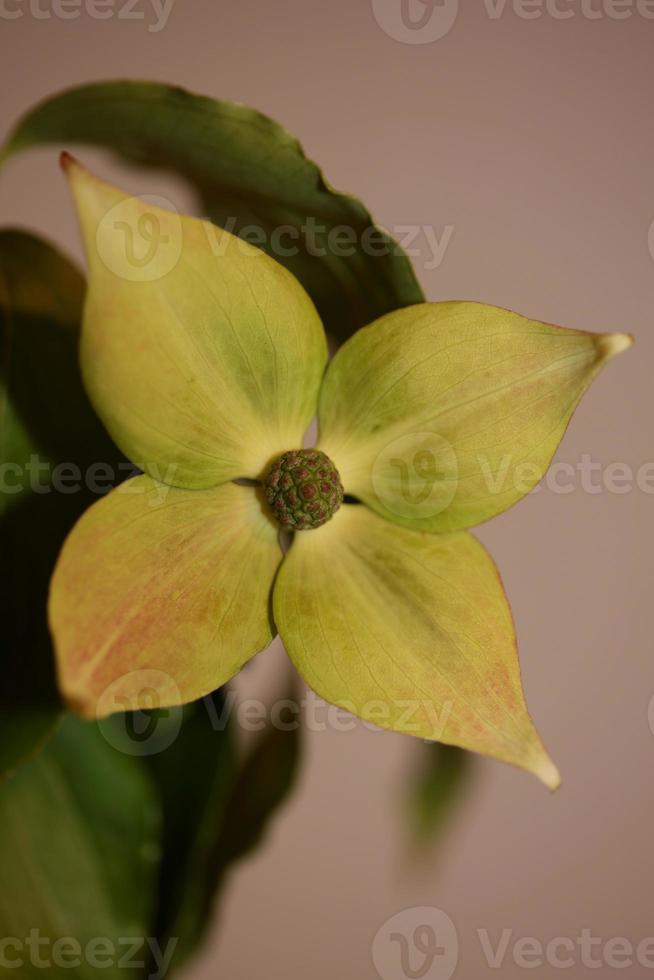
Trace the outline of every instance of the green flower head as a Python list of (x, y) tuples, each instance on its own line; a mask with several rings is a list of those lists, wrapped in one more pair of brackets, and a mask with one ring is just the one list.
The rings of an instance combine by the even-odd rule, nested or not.
[(337, 470), (329, 458), (318, 449), (302, 449), (284, 453), (272, 466), (264, 481), (265, 494), (272, 513), (281, 526), (289, 530), (301, 530), (317, 528), (331, 518), (343, 501), (343, 487)]
[[(384, 728), (464, 747), (527, 768), (553, 789), (560, 779), (528, 715), (521, 686), (511, 615), (493, 560), (467, 529), (509, 508), (542, 478), (581, 395), (607, 359), (630, 344), (626, 335), (596, 335), (535, 322), (508, 311), (472, 302), (424, 303), (388, 314), (355, 334), (328, 363), (326, 338), (318, 314), (301, 285), (286, 269), (262, 252), (207, 222), (181, 216), (124, 194), (66, 158), (88, 256), (89, 278), (81, 346), (83, 377), (93, 404), (117, 445), (143, 472), (90, 507), (66, 540), (53, 577), (49, 610), (62, 693), (73, 708), (88, 718), (151, 704), (144, 676), (165, 706), (193, 701), (224, 684), (278, 632), (299, 673), (320, 697)], [(320, 431), (315, 449), (303, 449), (305, 435), (316, 414)], [(297, 532), (284, 556), (279, 543), (279, 526)]]

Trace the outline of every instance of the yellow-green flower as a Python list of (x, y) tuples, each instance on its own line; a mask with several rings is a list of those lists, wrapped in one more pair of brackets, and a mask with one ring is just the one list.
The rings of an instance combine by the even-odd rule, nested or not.
[[(294, 276), (262, 252), (206, 222), (176, 215), (100, 182), (68, 157), (67, 163), (88, 255), (89, 281), (81, 348), (84, 379), (95, 408), (121, 450), (145, 472), (91, 506), (65, 542), (52, 582), (50, 612), (62, 693), (73, 708), (87, 716), (145, 705), (143, 679), (150, 677), (162, 704), (188, 703), (224, 684), (278, 632), (297, 670), (318, 695), (381, 727), (461, 746), (530, 769), (552, 788), (560, 781), (525, 708), (509, 608), (493, 561), (467, 529), (509, 508), (542, 478), (580, 396), (606, 360), (631, 342), (625, 335), (595, 335), (536, 322), (504, 310), (469, 302), (421, 304), (389, 314), (354, 335), (328, 363), (325, 334), (312, 302)], [(318, 455), (297, 453), (315, 414), (319, 423)], [(280, 548), (280, 524), (298, 529), (285, 556)]]

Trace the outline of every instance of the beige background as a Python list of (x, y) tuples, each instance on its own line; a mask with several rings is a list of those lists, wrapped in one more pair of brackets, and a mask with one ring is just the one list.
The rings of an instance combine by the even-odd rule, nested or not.
[[(287, 124), (338, 187), (360, 195), (388, 228), (415, 223), (454, 229), (441, 266), (425, 270), (426, 253), (414, 260), (430, 298), (477, 298), (580, 329), (633, 331), (638, 347), (612, 364), (584, 399), (558, 455), (575, 464), (587, 452), (599, 463), (626, 462), (635, 469), (654, 458), (652, 384), (654, 265), (647, 232), (654, 217), (654, 130), (651, 112), (654, 24), (629, 4), (591, 20), (579, 2), (558, 0), (574, 17), (524, 19), (508, 1), (501, 16), (492, 18), (483, 2), (467, 2), (447, 35), (431, 43), (408, 44), (388, 36), (374, 17), (369, 1), (178, 0), (164, 29), (154, 33), (149, 0), (138, 0), (145, 20), (37, 19), (24, 0), (21, 18), (0, 21), (2, 127), (41, 97), (71, 83), (120, 76), (157, 78), (254, 105)], [(565, 778), (561, 792), (551, 797), (533, 778), (498, 764), (483, 762), (437, 853), (417, 865), (407, 862), (402, 803), (413, 746), (400, 737), (363, 731), (309, 736), (301, 785), (259, 854), (233, 878), (210, 946), (187, 980), (301, 980), (373, 980), (372, 939), (387, 917), (409, 906), (439, 906), (453, 919), (460, 939), (458, 978), (586, 976), (653, 976), (643, 966), (585, 968), (524, 970), (508, 954), (501, 971), (488, 969), (476, 930), (513, 930), (512, 938), (578, 937), (585, 926), (603, 940), (652, 936), (654, 737), (647, 720), (653, 691), (651, 546), (654, 497), (641, 491), (588, 494), (579, 484), (569, 495), (543, 490), (479, 531), (502, 569), (517, 621), (526, 689), (535, 718)], [(77, 252), (76, 232), (62, 180), (49, 150), (12, 161), (0, 181), (2, 221), (38, 228)], [(187, 199), (176, 182), (123, 172), (96, 153), (84, 156), (138, 191), (170, 194), (183, 207)], [(284, 662), (280, 653), (259, 662), (242, 684), (259, 690)], [(402, 980), (402, 971), (388, 969), (382, 980)]]

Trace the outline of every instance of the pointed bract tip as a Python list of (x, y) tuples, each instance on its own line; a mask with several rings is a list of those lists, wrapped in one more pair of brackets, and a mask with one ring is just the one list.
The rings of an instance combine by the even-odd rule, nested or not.
[(557, 767), (546, 754), (539, 763), (538, 767), (534, 771), (535, 774), (548, 789), (553, 792), (557, 790), (561, 784), (561, 777)]
[(71, 154), (66, 151), (61, 151), (59, 158), (59, 162), (60, 166), (65, 174), (73, 166), (78, 164), (78, 161)]
[(631, 347), (634, 342), (634, 338), (631, 334), (623, 333), (610, 334), (602, 335), (599, 341), (600, 349), (605, 360), (607, 360), (616, 356)]

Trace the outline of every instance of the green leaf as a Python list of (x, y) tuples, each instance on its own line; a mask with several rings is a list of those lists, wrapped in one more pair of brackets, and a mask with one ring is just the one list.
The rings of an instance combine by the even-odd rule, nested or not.
[[(3, 625), (0, 658), (4, 679), (0, 701), (0, 774), (12, 769), (23, 759), (37, 750), (51, 731), (61, 707), (54, 679), (54, 665), (46, 618), (46, 599), (50, 575), (64, 536), (93, 498), (86, 480), (91, 464), (99, 462), (109, 466), (116, 475), (120, 457), (93, 413), (82, 386), (77, 353), (84, 283), (78, 271), (49, 245), (23, 232), (0, 231), (0, 534), (2, 538), (2, 569), (0, 573), (0, 616)], [(66, 492), (55, 491), (58, 473)], [(77, 468), (71, 479), (70, 465)]]
[[(0, 935), (16, 941), (3, 952), (8, 960), (22, 959), (21, 980), (35, 980), (49, 970), (53, 976), (68, 973), (76, 978), (139, 976), (141, 971), (117, 968), (117, 958), (126, 954), (125, 938), (141, 938), (136, 959), (144, 957), (157, 864), (159, 837), (159, 811), (147, 773), (138, 761), (116, 752), (103, 738), (97, 728), (68, 718), (56, 737), (37, 758), (22, 767), (13, 778), (0, 787), (0, 861), (4, 885), (0, 892)], [(104, 939), (102, 958), (113, 963), (105, 969), (95, 968), (87, 944)], [(67, 945), (67, 952), (54, 943), (71, 938), (80, 947), (77, 953)], [(26, 942), (36, 931), (43, 943), (30, 949)], [(73, 973), (71, 957), (81, 960)]]
[[(31, 705), (8, 703), (2, 705), (2, 714), (0, 718), (0, 784), (13, 773), (19, 765), (39, 752), (53, 734), (60, 719), (60, 709), (53, 689), (50, 703)], [(54, 688), (50, 670), (46, 676)]]
[[(54, 96), (32, 110), (17, 124), (4, 151), (4, 158), (35, 145), (52, 144), (65, 148), (76, 142), (110, 148), (126, 159), (160, 169), (170, 169), (187, 178), (199, 194), (203, 214), (218, 225), (236, 233), (253, 236), (252, 225), (263, 232), (263, 240), (251, 238), (289, 268), (310, 293), (329, 332), (343, 340), (357, 328), (394, 309), (421, 301), (423, 296), (408, 259), (396, 243), (376, 227), (366, 209), (354, 198), (334, 192), (314, 163), (308, 160), (297, 140), (276, 123), (251, 109), (190, 94), (181, 89), (155, 83), (121, 81), (88, 85)], [(328, 247), (341, 227), (351, 230), (354, 246)], [(314, 225), (314, 233), (301, 230)], [(297, 254), (283, 254), (297, 248)]]
[(184, 708), (184, 720), (177, 739), (169, 748), (148, 758), (162, 795), (164, 812), (164, 846), (159, 893), (160, 900), (156, 931), (163, 948), (171, 936), (178, 937), (174, 963), (176, 967), (187, 960), (204, 938), (212, 921), (212, 911), (219, 898), (229, 870), (260, 843), (273, 816), (288, 796), (294, 783), (300, 758), (300, 731), (282, 731), (269, 725), (240, 763), (234, 744), (234, 733), (229, 724), (232, 695), (219, 692)]
[(126, 482), (87, 510), (71, 532), (60, 554), (52, 580), (49, 601), (49, 619), (56, 649), (60, 689), (71, 708), (86, 717), (98, 717), (154, 705), (170, 706), (191, 702), (229, 681), (252, 656), (269, 644), (273, 636), (269, 614), (269, 594), (281, 556), (277, 530), (263, 510), (256, 489), (231, 483), (200, 492), (167, 487), (144, 475)]
[(227, 803), (220, 834), (214, 850), (211, 865), (214, 878), (219, 884), (232, 865), (246, 856), (260, 844), (269, 825), (271, 818), (286, 800), (294, 786), (301, 757), (300, 725), (288, 730), (270, 725), (258, 738), (238, 775)]
[(329, 366), (321, 392), (319, 446), (335, 462), (347, 493), (358, 497), (384, 517), (413, 529), (453, 531), (472, 526), (503, 512), (530, 491), (543, 478), (578, 401), (607, 360), (632, 344), (627, 334), (593, 334), (540, 323), (502, 309), (471, 302), (425, 304), (391, 314), (359, 332), (338, 351)]
[(219, 692), (184, 707), (181, 727), (175, 741), (163, 751), (148, 756), (147, 761), (158, 786), (163, 808), (163, 849), (158, 890), (158, 904), (153, 932), (164, 946), (171, 937), (177, 937), (174, 962), (176, 968), (194, 952), (210, 925), (209, 911), (220, 887), (207, 863), (215, 848), (227, 800), (232, 789), (237, 767), (223, 692)]
[[(84, 285), (81, 275), (66, 259), (47, 244), (23, 232), (6, 230), (0, 232), (0, 421), (0, 462), (3, 466), (0, 500), (0, 515), (30, 494), (29, 467), (31, 454), (41, 453), (49, 462), (70, 456), (71, 448), (78, 451), (89, 433), (83, 429), (89, 418), (88, 403), (80, 386), (77, 365), (78, 328), (81, 321)], [(61, 403), (58, 397), (69, 388), (71, 393)], [(56, 398), (57, 412), (52, 412)]]
[(424, 747), (420, 757), (420, 767), (411, 785), (409, 801), (409, 817), (413, 836), (417, 845), (425, 845), (437, 840), (459, 797), (470, 772), (471, 754), (459, 748), (439, 743), (433, 743)]
[(553, 790), (559, 783), (558, 772), (544, 749), (526, 709), (520, 678), (514, 631), (508, 604), (495, 565), (483, 547), (467, 532), (445, 535), (411, 531), (384, 520), (362, 505), (345, 504), (322, 528), (296, 534), (276, 580), (273, 601), (274, 618), (286, 649), (301, 675), (319, 696), (380, 727), (476, 751), (529, 770)]
[[(80, 357), (86, 388), (97, 411), (117, 443), (135, 464), (162, 482), (191, 489), (206, 488), (238, 477), (259, 478), (274, 457), (300, 443), (315, 411), (327, 357), (325, 333), (312, 302), (295, 278), (261, 251), (203, 221), (164, 210), (102, 182), (69, 158), (66, 164), (83, 231), (89, 267), (89, 285), (85, 308)], [(149, 250), (137, 259), (131, 240), (145, 227), (151, 237)]]

